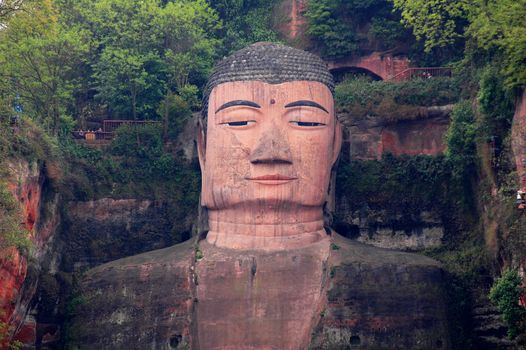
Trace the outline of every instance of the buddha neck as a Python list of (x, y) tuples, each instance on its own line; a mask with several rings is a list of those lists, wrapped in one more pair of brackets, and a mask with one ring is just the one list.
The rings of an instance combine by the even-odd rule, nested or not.
[(206, 238), (209, 243), (224, 248), (247, 250), (268, 250), (266, 251), (300, 248), (327, 238), (327, 234), (324, 228), (323, 213), (321, 207), (306, 207), (299, 210), (264, 210), (250, 211), (240, 208), (221, 210), (209, 210), (208, 215), (209, 230)]

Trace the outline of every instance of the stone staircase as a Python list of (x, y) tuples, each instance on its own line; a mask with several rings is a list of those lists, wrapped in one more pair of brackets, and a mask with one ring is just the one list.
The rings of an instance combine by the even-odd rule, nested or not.
[(515, 342), (511, 341), (507, 338), (507, 328), (497, 308), (491, 304), (491, 303), (485, 294), (477, 297), (473, 311), (473, 327), (475, 345), (474, 349), (481, 350), (516, 350), (517, 348)]

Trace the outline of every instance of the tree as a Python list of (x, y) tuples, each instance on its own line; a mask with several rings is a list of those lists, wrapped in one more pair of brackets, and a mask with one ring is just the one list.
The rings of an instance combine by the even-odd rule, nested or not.
[(334, 59), (346, 57), (373, 48), (377, 50), (384, 50), (411, 43), (414, 39), (399, 23), (400, 14), (393, 10), (391, 2), (384, 0), (322, 0), (310, 3), (305, 15), (309, 24), (307, 32), (313, 40), (317, 49), (327, 58)]
[(217, 13), (210, 8), (204, 0), (186, 2), (170, 2), (161, 11), (155, 22), (159, 29), (159, 34), (162, 41), (161, 51), (168, 68), (170, 90), (175, 91), (191, 83), (203, 84), (211, 70), (213, 65), (217, 47), (222, 43), (215, 37), (221, 26)]
[(84, 32), (77, 27), (66, 28), (58, 21), (58, 14), (51, 0), (39, 0), (27, 3), (24, 11), (14, 13), (8, 27), (0, 33), (0, 76), (10, 82), (6, 85), (11, 98), (19, 97), (25, 113), (43, 124), (55, 135), (58, 131), (60, 116), (66, 113), (67, 109), (73, 98), (73, 92), (78, 81), (75, 71), (82, 64), (88, 41)]
[(526, 331), (526, 311), (519, 303), (519, 298), (524, 292), (524, 288), (522, 285), (522, 279), (515, 270), (506, 270), (495, 282), (490, 291), (489, 298), (498, 308), (502, 314), (504, 320), (508, 326), (508, 333), (509, 337), (513, 338), (522, 332)]
[(158, 102), (163, 95), (166, 88), (161, 76), (164, 71), (164, 66), (158, 55), (153, 52), (140, 53), (136, 50), (119, 48), (108, 46), (103, 49), (98, 62), (94, 64), (93, 69), (98, 91), (97, 97), (106, 102), (115, 116), (125, 119), (138, 119), (138, 115), (143, 119), (155, 119), (155, 109)]
[(22, 10), (22, 6), (24, 2), (24, 0), (3, 0), (1, 1), (0, 2), (0, 28), (5, 25), (9, 19), (14, 13), (19, 11)]
[(278, 0), (208, 0), (209, 5), (217, 11), (224, 24), (222, 36), (225, 44), (221, 53), (226, 55), (233, 51), (240, 49), (250, 44), (261, 41), (268, 41), (275, 42), (279, 40), (277, 32), (273, 29), (272, 22), (273, 9)]
[[(526, 27), (524, 24), (524, 18), (526, 18), (526, 0), (473, 0), (474, 3), (470, 10), (470, 24), (467, 30), (467, 35), (475, 47), (486, 52), (496, 52), (502, 59), (502, 63), (501, 71), (506, 78), (506, 86), (510, 88), (526, 85)], [(472, 55), (477, 55), (476, 50)]]
[(506, 84), (508, 88), (518, 87), (526, 84), (526, 27), (523, 22), (526, 15), (526, 0), (410, 0), (392, 0), (395, 7), (401, 11), (404, 24), (412, 29), (417, 38), (425, 41), (425, 49), (428, 53), (434, 48), (439, 47), (450, 46), (460, 41), (467, 40), (466, 50), (465, 54), (469, 61), (477, 63), (483, 57), (488, 61), (502, 60), (501, 72), (506, 78)]
[(96, 99), (107, 105), (113, 117), (140, 119), (158, 119), (157, 109), (162, 99), (190, 84), (201, 86), (205, 81), (211, 69), (220, 42), (215, 35), (221, 24), (216, 13), (203, 0), (181, 1), (166, 1), (150, 0), (137, 3), (124, 0), (98, 0), (94, 2), (81, 0), (82, 4), (78, 6), (70, 17), (72, 21), (81, 21), (83, 26), (92, 33), (96, 43), (92, 58), (93, 84), (97, 92)]
[(393, 0), (395, 9), (401, 10), (402, 21), (406, 26), (411, 27), (417, 39), (423, 39), (425, 42), (425, 51), (430, 52), (433, 48), (451, 45), (463, 37), (463, 28), (465, 24), (470, 4), (469, 0)]
[(338, 2), (331, 0), (320, 0), (322, 1), (310, 3), (306, 17), (309, 22), (307, 33), (315, 38), (322, 44), (321, 46), (322, 56), (329, 58), (340, 58), (355, 52), (358, 47), (354, 32), (348, 21), (344, 21), (336, 16), (340, 12)]

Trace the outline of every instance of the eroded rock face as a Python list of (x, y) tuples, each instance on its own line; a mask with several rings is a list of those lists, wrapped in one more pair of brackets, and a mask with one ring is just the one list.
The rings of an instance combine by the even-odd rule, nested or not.
[(330, 260), (330, 280), (327, 295), (327, 303), (319, 323), (314, 331), (310, 349), (347, 349), (351, 348), (364, 349), (450, 349), (444, 298), (443, 272), (436, 261), (419, 255), (378, 249), (348, 240), (336, 235), (333, 239), (333, 249)]
[[(42, 195), (44, 179), (40, 165), (35, 162), (30, 163), (24, 160), (11, 160), (8, 164), (8, 187), (19, 204), (22, 215), (21, 219), (30, 239), (34, 245), (33, 254), (34, 261), (32, 273), (28, 273), (29, 264), (27, 258), (19, 253), (16, 249), (12, 247), (0, 252), (0, 311), (0, 322), (6, 323), (8, 327), (3, 338), (7, 341), (17, 338), (25, 340), (31, 337), (35, 329), (32, 324), (25, 325), (24, 321), (31, 299), (35, 293), (37, 281), (35, 270), (38, 266), (38, 262), (43, 255), (47, 248), (47, 244), (54, 232), (57, 224), (57, 217), (52, 214), (42, 219), (40, 219)], [(51, 203), (50, 211), (53, 211), (55, 203)]]
[(522, 95), (517, 104), (513, 120), (512, 129), (512, 149), (514, 154), (520, 185), (523, 191), (526, 191), (526, 164), (523, 164), (523, 161), (526, 161), (526, 89)]
[(443, 153), (446, 149), (446, 145), (444, 141), (446, 132), (449, 125), (449, 117), (440, 115), (438, 116), (429, 118), (386, 123), (382, 118), (374, 117), (370, 117), (354, 121), (349, 124), (345, 124), (350, 136), (348, 140), (351, 158), (361, 160), (380, 159), (384, 153), (390, 153), (396, 156), (403, 155), (438, 155)]
[(339, 233), (345, 236), (366, 244), (382, 248), (413, 251), (419, 251), (427, 249), (437, 248), (441, 246), (445, 233), (445, 228), (441, 218), (435, 212), (427, 211), (422, 211), (416, 215), (402, 215), (402, 213), (393, 213), (386, 210), (374, 210), (368, 207), (357, 210), (351, 210), (350, 205), (352, 199), (342, 196), (337, 199), (338, 205), (337, 213), (339, 220), (337, 227)]
[(83, 349), (127, 349), (132, 348), (185, 349), (342, 349), (354, 345), (361, 349), (446, 349), (450, 348), (443, 299), (442, 271), (435, 261), (415, 254), (387, 251), (363, 245), (334, 234), (325, 240), (303, 248), (277, 252), (243, 251), (215, 247), (202, 240), (197, 251), (191, 242), (102, 265), (88, 272), (82, 282), (72, 330), (73, 338), (71, 345)]
[(171, 213), (174, 209), (167, 203), (148, 200), (104, 198), (96, 201), (76, 202), (69, 202), (66, 207), (67, 216), (67, 225), (64, 229), (64, 235), (61, 239), (64, 245), (63, 263), (74, 270), (82, 270), (99, 265), (106, 262), (147, 251), (166, 247), (190, 238), (191, 232), (192, 218), (188, 218), (188, 223), (176, 223), (181, 227), (186, 226), (186, 231), (181, 232), (175, 229)]
[(77, 299), (78, 304), (71, 331), (73, 344), (81, 349), (187, 349), (192, 342), (191, 333), (192, 321), (191, 316), (195, 300), (193, 291), (194, 285), (194, 275), (192, 271), (194, 260), (193, 242), (189, 242), (183, 244), (123, 259), (100, 266), (87, 273), (82, 284), (81, 293)]

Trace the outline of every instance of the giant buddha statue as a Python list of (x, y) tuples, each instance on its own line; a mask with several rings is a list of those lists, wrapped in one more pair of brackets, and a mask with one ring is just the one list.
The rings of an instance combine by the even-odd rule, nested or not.
[(315, 55), (279, 44), (257, 43), (236, 52), (218, 63), (205, 90), (204, 111), (197, 143), (202, 175), (201, 203), (208, 213), (208, 229), (205, 235), (175, 246), (111, 262), (88, 271), (80, 285), (81, 301), (73, 320), (71, 345), (83, 349), (401, 349), (446, 349), (450, 348), (443, 297), (442, 271), (435, 261), (423, 256), (371, 247), (341, 237), (324, 224), (324, 209), (328, 197), (331, 175), (340, 150), (341, 127), (334, 113), (333, 81), (325, 63)]

